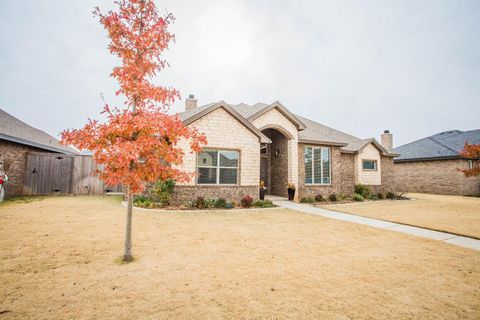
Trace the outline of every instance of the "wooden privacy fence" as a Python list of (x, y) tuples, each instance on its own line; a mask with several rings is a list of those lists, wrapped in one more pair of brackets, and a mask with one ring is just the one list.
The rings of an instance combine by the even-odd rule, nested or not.
[(61, 194), (102, 194), (105, 192), (123, 192), (121, 186), (107, 186), (99, 178), (96, 172), (97, 168), (101, 169), (93, 160), (91, 156), (81, 155), (69, 155), (46, 153), (28, 153), (27, 155), (23, 191), (23, 195), (38, 195)]

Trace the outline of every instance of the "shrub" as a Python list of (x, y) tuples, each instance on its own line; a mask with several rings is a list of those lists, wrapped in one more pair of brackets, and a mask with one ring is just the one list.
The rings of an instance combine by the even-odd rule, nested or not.
[(253, 202), (253, 198), (251, 196), (247, 195), (245, 196), (241, 199), (241, 206), (244, 208), (249, 208), (251, 207)]
[(230, 202), (227, 202), (225, 206), (226, 209), (230, 209), (234, 208), (234, 204)]
[(384, 199), (384, 195), (382, 193), (378, 193), (380, 194), (377, 194), (377, 198), (380, 200), (383, 200)]
[(329, 200), (332, 202), (336, 202), (337, 200), (337, 195), (334, 193), (329, 196)]
[(214, 208), (216, 205), (217, 199), (212, 198), (209, 198), (205, 199), (205, 207), (208, 208)]
[(317, 194), (315, 197), (315, 201), (320, 202), (324, 200), (323, 197), (323, 195), (321, 194)]
[(369, 199), (372, 194), (372, 190), (370, 186), (361, 184), (356, 184), (354, 188), (354, 193), (356, 193), (360, 195), (365, 199)]
[(311, 197), (302, 197), (300, 200), (301, 203), (311, 203), (315, 202), (315, 199)]
[(259, 208), (270, 208), (275, 206), (272, 202), (271, 200), (267, 199), (265, 200), (257, 200), (253, 202), (253, 206)]
[(338, 196), (338, 200), (342, 201), (345, 200), (349, 199), (349, 196), (345, 194), (341, 194)]
[(357, 193), (354, 193), (352, 197), (353, 201), (360, 201), (358, 202), (364, 201), (364, 197), (361, 195)]
[(206, 203), (204, 198), (200, 196), (198, 197), (197, 198), (195, 202), (195, 207), (199, 209), (203, 209), (206, 208)]
[(196, 200), (189, 200), (187, 201), (186, 201), (184, 205), (188, 208), (195, 208), (196, 206)]
[(149, 188), (147, 194), (148, 192), (149, 197), (155, 202), (159, 203), (163, 206), (171, 204), (170, 203), (171, 196), (174, 190), (175, 185), (175, 181), (171, 179), (166, 179), (168, 180), (162, 181), (160, 180), (155, 183)]
[(139, 196), (134, 199), (133, 204), (138, 207), (147, 208), (152, 207), (154, 206), (154, 202), (150, 199), (144, 196)]
[(379, 199), (377, 194), (372, 194), (369, 199), (371, 200), (375, 200), (374, 201)]
[(395, 199), (395, 194), (392, 192), (390, 191), (386, 193), (386, 198), (389, 199)]
[(224, 198), (220, 198), (216, 200), (215, 205), (216, 208), (226, 208), (226, 204), (227, 204), (226, 200)]

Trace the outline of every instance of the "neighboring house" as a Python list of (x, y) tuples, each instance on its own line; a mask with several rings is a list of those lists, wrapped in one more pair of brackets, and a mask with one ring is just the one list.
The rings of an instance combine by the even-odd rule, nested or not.
[(268, 188), (268, 194), (287, 196), (287, 182), (297, 185), (297, 198), (319, 194), (326, 196), (333, 194), (352, 194), (355, 184), (359, 183), (371, 185), (376, 192), (386, 192), (394, 189), (393, 172), (393, 157), (398, 155), (391, 151), (393, 137), (387, 132), (382, 135), (383, 146), (374, 139), (360, 139), (292, 113), (278, 101), (271, 104), (258, 103), (254, 105), (241, 104), (232, 105), (222, 101), (197, 107), (197, 100), (191, 95), (186, 101), (186, 110), (178, 115), (185, 125), (195, 127), (206, 135), (208, 143), (200, 154), (191, 154), (187, 143), (182, 142), (180, 146), (186, 151), (182, 169), (195, 174), (188, 183), (178, 184), (174, 196), (174, 201), (185, 201), (199, 196), (210, 197), (224, 197), (228, 199), (238, 199), (245, 195), (258, 196), (259, 181), (263, 180)]
[(29, 125), (0, 109), (0, 170), (2, 165), (10, 180), (5, 184), (6, 197), (22, 195), (26, 164), (27, 154), (29, 152), (53, 153), (74, 155), (79, 153), (77, 151), (69, 147), (61, 145), (58, 140), (44, 132)]
[(462, 158), (459, 154), (463, 148), (465, 143), (474, 144), (480, 144), (480, 129), (478, 130), (465, 131), (453, 130), (439, 133), (404, 145), (394, 149), (394, 151), (401, 154), (394, 162), (395, 181), (398, 189), (404, 191), (459, 195), (475, 195), (480, 193), (480, 185), (478, 177), (473, 177), (467, 178), (457, 169), (462, 168), (470, 168), (478, 164), (479, 160), (475, 160)]

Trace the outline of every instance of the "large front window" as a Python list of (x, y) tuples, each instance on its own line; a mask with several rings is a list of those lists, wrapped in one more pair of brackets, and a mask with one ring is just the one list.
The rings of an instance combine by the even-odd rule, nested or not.
[(198, 172), (198, 177), (197, 184), (238, 184), (238, 171), (239, 153), (238, 151), (220, 150), (204, 150), (198, 154), (197, 166)]
[(305, 167), (305, 184), (331, 184), (330, 156), (330, 148), (326, 147), (305, 147), (304, 161)]

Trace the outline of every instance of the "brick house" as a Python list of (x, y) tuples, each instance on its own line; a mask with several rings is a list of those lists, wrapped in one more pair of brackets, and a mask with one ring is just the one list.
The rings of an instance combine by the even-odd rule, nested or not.
[(472, 144), (480, 144), (480, 130), (463, 131), (453, 130), (439, 133), (404, 145), (394, 149), (394, 151), (402, 154), (394, 160), (394, 173), (396, 186), (398, 190), (413, 192), (420, 192), (440, 194), (463, 195), (478, 195), (480, 192), (480, 180), (476, 177), (472, 177), (466, 178), (458, 169), (471, 167), (479, 165), (479, 160), (462, 158), (459, 154), (464, 146), (465, 142)]
[(27, 153), (32, 152), (67, 154), (78, 154), (77, 151), (69, 147), (61, 145), (58, 140), (44, 132), (29, 125), (23, 122), (1, 109), (0, 110), (0, 167), (3, 167), (10, 180), (5, 184), (6, 197), (9, 197), (22, 195)]
[(296, 199), (307, 196), (338, 194), (352, 194), (355, 184), (359, 183), (371, 185), (376, 192), (385, 192), (394, 189), (393, 172), (393, 157), (399, 156), (392, 151), (392, 135), (386, 131), (382, 136), (383, 145), (373, 139), (360, 139), (303, 117), (294, 114), (278, 101), (270, 104), (260, 103), (249, 105), (243, 103), (236, 105), (229, 104), (223, 101), (197, 106), (197, 101), (192, 94), (186, 101), (186, 110), (178, 115), (185, 125), (194, 127), (207, 136), (208, 144), (200, 154), (191, 154), (187, 143), (181, 142), (180, 146), (186, 151), (182, 170), (195, 173), (189, 182), (177, 185), (173, 197), (174, 201), (180, 202), (200, 196), (209, 197), (223, 197), (229, 199), (238, 199), (244, 195), (258, 196), (259, 181), (264, 181), (269, 194), (287, 196), (287, 183), (294, 183), (297, 187)]

